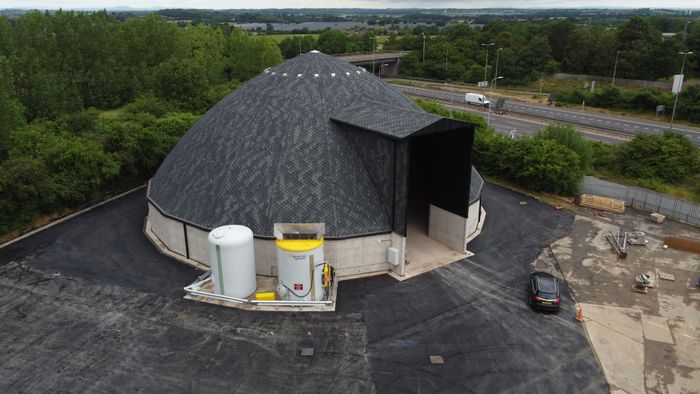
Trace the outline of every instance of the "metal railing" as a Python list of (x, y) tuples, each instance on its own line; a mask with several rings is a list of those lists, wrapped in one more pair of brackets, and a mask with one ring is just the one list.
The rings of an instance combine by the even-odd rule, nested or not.
[(700, 227), (700, 204), (694, 203), (657, 192), (636, 187), (617, 184), (592, 177), (586, 177), (581, 188), (582, 192), (623, 200), (628, 206), (650, 212), (656, 212), (664, 215), (667, 217), (693, 226)]

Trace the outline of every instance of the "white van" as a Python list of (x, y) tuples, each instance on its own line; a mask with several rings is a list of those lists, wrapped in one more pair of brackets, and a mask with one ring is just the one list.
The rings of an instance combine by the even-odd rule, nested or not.
[(466, 93), (465, 96), (465, 102), (468, 104), (476, 105), (480, 106), (489, 107), (490, 105), (490, 101), (484, 95), (473, 93)]

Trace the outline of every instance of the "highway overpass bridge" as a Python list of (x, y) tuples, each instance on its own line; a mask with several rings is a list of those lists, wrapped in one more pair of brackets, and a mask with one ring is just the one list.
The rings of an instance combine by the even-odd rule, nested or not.
[(381, 52), (357, 54), (346, 54), (336, 55), (337, 58), (344, 60), (352, 64), (364, 67), (366, 69), (380, 76), (393, 77), (398, 75), (400, 59), (410, 53), (410, 51), (395, 51), (391, 52)]

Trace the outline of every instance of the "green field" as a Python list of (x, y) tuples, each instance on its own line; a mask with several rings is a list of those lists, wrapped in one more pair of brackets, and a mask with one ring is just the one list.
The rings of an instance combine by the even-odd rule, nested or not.
[(303, 37), (308, 36), (315, 38), (313, 39), (318, 39), (319, 34), (281, 34), (277, 35), (271, 34), (273, 35), (266, 35), (276, 41), (278, 43), (282, 41), (287, 38), (299, 37)]

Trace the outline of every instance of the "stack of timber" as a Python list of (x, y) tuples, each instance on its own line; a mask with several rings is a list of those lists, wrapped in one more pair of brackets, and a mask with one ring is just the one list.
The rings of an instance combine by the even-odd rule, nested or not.
[(615, 213), (623, 213), (625, 209), (625, 201), (610, 198), (587, 194), (582, 194), (580, 197), (580, 205), (583, 206), (595, 209), (607, 211)]

